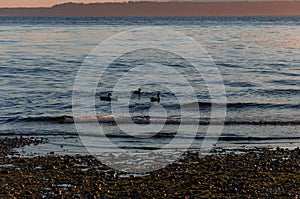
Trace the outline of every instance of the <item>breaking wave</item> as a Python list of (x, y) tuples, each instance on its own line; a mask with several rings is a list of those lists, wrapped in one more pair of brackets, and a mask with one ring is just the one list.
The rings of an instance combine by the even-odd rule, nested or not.
[(207, 125), (212, 124), (219, 125), (223, 123), (225, 125), (300, 125), (300, 120), (227, 120), (223, 121), (206, 119), (191, 119), (169, 118), (166, 119), (158, 117), (141, 116), (127, 117), (123, 117), (111, 115), (103, 116), (87, 116), (75, 117), (63, 115), (64, 116), (50, 117), (37, 117), (17, 118), (13, 118), (6, 120), (9, 121), (38, 122), (43, 122), (66, 123), (72, 123), (76, 122), (81, 123), (90, 123), (94, 122), (115, 124), (116, 123), (115, 119), (118, 118), (118, 122), (125, 123), (131, 123), (132, 121), (137, 124), (151, 124), (149, 123), (156, 124), (154, 123), (161, 124), (172, 124), (176, 125), (183, 124), (192, 124)]

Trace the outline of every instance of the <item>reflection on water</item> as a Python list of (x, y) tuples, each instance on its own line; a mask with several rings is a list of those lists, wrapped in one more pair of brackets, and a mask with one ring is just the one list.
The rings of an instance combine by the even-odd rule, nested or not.
[[(160, 26), (180, 32), (192, 38), (201, 44), (210, 54), (221, 72), (226, 89), (228, 105), (227, 120), (236, 121), (299, 121), (300, 88), (300, 82), (300, 30), (299, 17), (171, 17), (163, 18), (159, 17), (147, 18), (132, 17), (128, 18), (113, 17), (95, 18), (52, 18), (42, 17), (38, 18), (6, 17), (0, 17), (0, 111), (0, 134), (34, 134), (38, 135), (57, 134), (77, 134), (73, 124), (59, 124), (53, 121), (55, 117), (67, 115), (72, 117), (72, 95), (74, 80), (78, 70), (83, 60), (98, 43), (121, 31), (143, 26)], [(184, 71), (188, 64), (184, 60), (169, 53), (159, 53), (149, 50), (145, 50), (123, 56), (111, 65), (111, 69), (106, 72), (107, 81), (99, 83), (96, 95), (96, 110), (98, 115), (111, 115), (110, 103), (101, 102), (98, 97), (105, 94), (111, 90), (111, 86), (107, 83), (110, 79), (130, 65), (143, 65), (143, 61), (148, 60), (156, 61), (155, 66), (169, 66)], [(168, 111), (168, 117), (175, 118), (180, 115), (180, 107), (172, 92), (161, 85), (145, 85), (143, 89), (144, 95), (139, 99), (133, 97), (128, 105), (133, 116), (141, 115), (148, 116), (151, 105), (149, 99), (157, 89), (162, 91), (161, 105)], [(226, 126), (222, 135), (227, 136), (231, 134), (235, 136), (250, 137), (256, 134), (263, 137), (282, 136), (300, 137), (299, 128), (294, 126), (286, 127), (266, 126), (258, 127), (238, 125), (239, 126)], [(201, 75), (195, 75), (192, 70), (184, 74), (195, 89), (199, 102), (207, 105), (200, 107), (200, 119), (207, 119), (210, 115), (209, 94)], [(187, 104), (186, 108), (192, 119), (198, 110)], [(163, 75), (163, 71), (153, 70), (149, 67), (148, 71)], [(176, 88), (184, 93), (184, 86), (178, 84)], [(205, 131), (205, 127), (201, 126), (198, 133), (202, 135)], [(44, 118), (44, 122), (40, 120), (29, 121), (32, 118)], [(157, 145), (161, 140), (154, 139)]]

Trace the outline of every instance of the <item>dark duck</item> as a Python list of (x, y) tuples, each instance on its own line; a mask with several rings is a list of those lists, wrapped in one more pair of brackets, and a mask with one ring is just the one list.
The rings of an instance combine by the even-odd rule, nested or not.
[(100, 96), (100, 100), (103, 101), (118, 101), (118, 98), (117, 97), (113, 98), (111, 97), (111, 93), (108, 93), (107, 96)]
[(153, 102), (158, 102), (159, 104), (160, 100), (160, 93), (158, 90), (157, 95), (157, 97), (150, 97), (150, 101)]
[(140, 98), (141, 92), (141, 88), (137, 89), (139, 90), (132, 91), (132, 93), (138, 95)]

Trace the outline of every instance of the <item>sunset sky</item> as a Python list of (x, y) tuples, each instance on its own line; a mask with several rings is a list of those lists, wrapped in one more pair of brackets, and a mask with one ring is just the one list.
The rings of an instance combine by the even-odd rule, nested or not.
[(59, 4), (67, 2), (75, 2), (82, 3), (80, 2), (86, 3), (105, 2), (110, 2), (121, 1), (119, 0), (0, 0), (0, 7), (50, 7), (56, 4)]
[[(0, 0), (0, 7), (50, 7), (56, 4), (59, 4), (67, 2), (86, 3), (106, 2), (122, 2), (127, 0)], [(246, 0), (197, 0), (200, 1), (206, 1), (210, 2), (215, 1), (248, 1)], [(271, 0), (260, 0), (263, 1), (273, 1)], [(252, 0), (255, 1), (261, 1), (259, 0)], [(135, 1), (136, 0), (129, 0), (131, 1)], [(141, 1), (142, 0), (138, 0), (136, 1)], [(294, 1), (298, 1), (300, 0), (296, 0)], [(160, 1), (165, 1), (163, 0), (161, 0)], [(159, 0), (157, 0), (155, 1), (159, 1)], [(186, 1), (188, 0), (184, 0)], [(287, 1), (289, 0), (285, 0)]]

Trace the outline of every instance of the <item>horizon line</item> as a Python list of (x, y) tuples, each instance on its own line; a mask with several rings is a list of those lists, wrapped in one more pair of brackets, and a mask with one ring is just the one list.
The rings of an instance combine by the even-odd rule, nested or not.
[(222, 0), (173, 0), (156, 0), (158, 1), (152, 0), (140, 0), (118, 1), (114, 0), (116, 1), (95, 2), (88, 3), (80, 2), (67, 2), (51, 5), (53, 6), (33, 6), (7, 7), (0, 7), (0, 9), (28, 9), (51, 8), (49, 9), (54, 8), (59, 6), (71, 4), (80, 5), (84, 5), (103, 4), (120, 4), (139, 3), (252, 3), (271, 2), (300, 2), (300, 0)]

